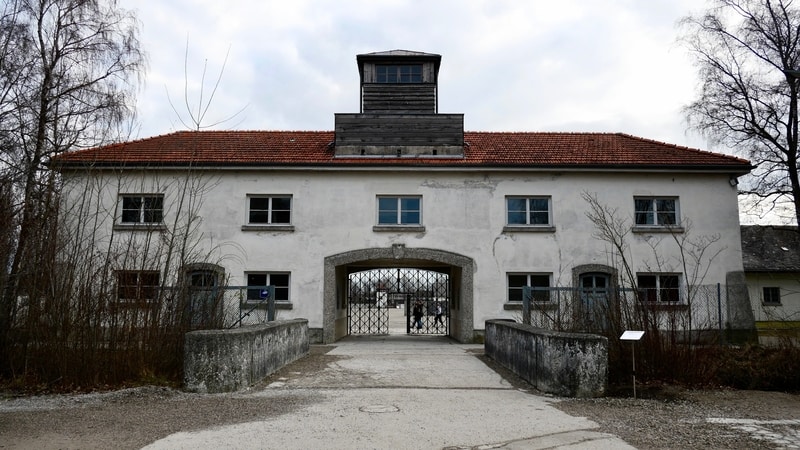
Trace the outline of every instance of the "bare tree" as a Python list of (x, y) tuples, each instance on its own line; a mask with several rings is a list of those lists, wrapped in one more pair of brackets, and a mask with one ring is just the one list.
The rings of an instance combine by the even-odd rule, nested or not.
[(185, 49), (184, 68), (185, 78), (182, 107), (177, 107), (167, 90), (167, 99), (177, 119), (186, 130), (197, 131), (214, 127), (230, 122), (236, 118), (245, 110), (246, 106), (234, 113), (219, 120), (211, 121), (206, 120), (208, 114), (221, 83), (227, 64), (230, 48), (224, 58), (216, 78), (210, 88), (210, 92), (206, 95), (208, 68), (208, 60), (205, 59), (198, 84), (199, 88), (195, 98), (191, 97), (189, 91), (189, 46), (188, 41)]
[(117, 7), (116, 0), (13, 0), (4, 3), (0, 27), (0, 167), (4, 179), (9, 179), (12, 202), (12, 237), (0, 287), (0, 366), (8, 367), (4, 360), (7, 335), (19, 297), (24, 294), (30, 304), (45, 296), (41, 261), (50, 260), (43, 252), (53, 252), (55, 248), (44, 243), (53, 242), (57, 228), (58, 180), (45, 166), (52, 156), (78, 148), (103, 144), (115, 138), (116, 130), (133, 115), (133, 95), (138, 88), (145, 60), (139, 46), (137, 24), (133, 15)]
[(695, 58), (701, 79), (701, 90), (696, 100), (685, 108), (691, 125), (708, 137), (739, 152), (753, 161), (755, 169), (741, 193), (754, 195), (761, 203), (768, 202), (771, 209), (781, 203), (792, 203), (795, 213), (794, 219), (800, 224), (800, 178), (798, 174), (798, 94), (800, 90), (800, 9), (790, 0), (714, 0), (713, 6), (701, 15), (687, 17), (682, 20), (683, 30), (682, 39)]
[[(223, 327), (242, 323), (240, 304), (246, 298), (232, 299), (228, 290), (219, 288), (227, 284), (220, 261), (243, 252), (231, 242), (215, 242), (212, 235), (202, 230), (202, 206), (207, 194), (215, 188), (220, 177), (195, 168), (194, 160), (179, 168), (167, 169), (147, 166), (109, 167), (75, 164), (56, 158), (53, 165), (61, 171), (59, 192), (63, 199), (60, 210), (55, 264), (60, 267), (50, 293), (39, 302), (24, 302), (15, 324), (15, 360), (37, 361), (31, 365), (11, 367), (16, 378), (57, 380), (61, 383), (88, 386), (137, 380), (144, 375), (173, 380), (179, 379), (183, 360), (183, 334), (191, 329)], [(152, 223), (123, 223), (118, 211), (119, 193), (158, 193), (171, 200), (152, 207), (159, 218)], [(216, 85), (209, 99), (200, 98), (201, 106), (197, 111), (190, 109), (187, 94), (187, 146), (202, 141), (203, 116), (209, 108)], [(49, 314), (44, 306), (50, 298), (61, 307), (57, 314)], [(25, 343), (36, 343), (26, 350)]]
[[(583, 192), (581, 197), (589, 204), (585, 214), (594, 226), (593, 237), (606, 244), (609, 261), (619, 275), (619, 288), (615, 299), (616, 305), (604, 312), (611, 317), (610, 329), (616, 333), (608, 337), (617, 337), (622, 329), (636, 329), (645, 330), (643, 361), (647, 362), (652, 375), (675, 377), (677, 373), (688, 374), (699, 356), (691, 344), (699, 343), (703, 333), (710, 336), (719, 318), (709, 313), (709, 307), (712, 303), (708, 295), (710, 286), (704, 284), (708, 274), (724, 250), (720, 245), (720, 235), (694, 235), (690, 218), (683, 218), (680, 229), (667, 229), (668, 235), (663, 238), (652, 236), (631, 237), (631, 220), (620, 214), (618, 210), (603, 203), (595, 193)], [(658, 301), (647, 300), (647, 288), (641, 287), (636, 268), (657, 272), (680, 273), (682, 280), (680, 291), (680, 302), (663, 309)], [(610, 339), (613, 363), (618, 367), (619, 357), (626, 358), (628, 352), (622, 352), (622, 340)], [(631, 239), (643, 242), (651, 249), (651, 255), (634, 257), (630, 243)]]

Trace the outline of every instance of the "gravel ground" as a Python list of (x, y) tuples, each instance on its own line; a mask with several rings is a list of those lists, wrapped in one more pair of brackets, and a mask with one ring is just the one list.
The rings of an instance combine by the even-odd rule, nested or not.
[[(589, 418), (600, 425), (599, 431), (617, 435), (631, 445), (640, 449), (800, 449), (800, 395), (777, 392), (731, 390), (727, 389), (711, 390), (689, 390), (677, 387), (646, 388), (638, 386), (636, 400), (629, 391), (627, 396), (586, 399), (560, 398), (553, 406), (571, 415)], [(528, 383), (481, 355), (481, 359), (516, 387), (536, 393)]]
[(602, 431), (617, 435), (630, 444), (641, 449), (755, 449), (800, 448), (800, 398), (796, 395), (772, 392), (748, 391), (703, 390), (680, 392), (673, 400), (618, 398), (607, 398), (588, 400), (567, 399), (554, 406), (571, 415), (586, 417), (600, 424)]
[[(262, 420), (296, 410), (315, 401), (314, 396), (301, 390), (286, 395), (285, 401), (277, 402), (243, 393), (207, 395), (193, 394), (162, 387), (147, 386), (104, 393), (26, 397), (0, 396), (0, 448), (35, 448), (39, 449), (100, 448), (136, 449), (175, 432), (195, 430), (220, 425)], [(718, 390), (689, 391), (680, 389), (660, 389), (656, 398), (555, 399), (554, 406), (569, 414), (588, 418), (598, 423), (601, 431), (615, 434), (639, 449), (755, 449), (800, 448), (800, 395), (770, 392)], [(258, 390), (275, 379), (297, 376), (324, 369), (335, 357), (326, 354), (330, 347), (313, 345), (311, 354), (286, 367), (252, 390)], [(528, 384), (489, 361), (482, 355), (477, 355), (517, 388), (537, 394)], [(654, 394), (644, 389), (640, 396)]]

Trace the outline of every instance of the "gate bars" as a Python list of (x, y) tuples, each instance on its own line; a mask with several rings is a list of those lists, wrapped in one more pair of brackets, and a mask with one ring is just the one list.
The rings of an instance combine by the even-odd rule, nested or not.
[[(349, 335), (385, 335), (391, 332), (440, 335), (447, 335), (449, 331), (450, 278), (448, 274), (435, 271), (411, 268), (381, 268), (353, 272), (348, 277), (348, 317)], [(412, 315), (413, 307), (416, 302), (421, 302), (423, 315), (421, 329), (412, 328)], [(437, 305), (441, 307), (441, 324), (436, 319)]]

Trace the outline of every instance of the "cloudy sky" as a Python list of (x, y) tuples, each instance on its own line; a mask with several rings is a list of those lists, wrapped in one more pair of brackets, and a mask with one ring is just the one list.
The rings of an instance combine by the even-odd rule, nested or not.
[(137, 136), (144, 137), (185, 129), (168, 102), (184, 113), (184, 86), (188, 80), (190, 101), (197, 107), (204, 66), (207, 62), (205, 93), (207, 99), (227, 57), (227, 65), (204, 123), (209, 126), (243, 110), (237, 117), (216, 127), (229, 129), (332, 130), (334, 113), (358, 112), (359, 84), (356, 54), (398, 49), (442, 54), (439, 112), (465, 113), (465, 128), (472, 131), (586, 131), (623, 132), (683, 145), (706, 147), (704, 139), (686, 133), (680, 108), (694, 97), (696, 78), (686, 50), (677, 43), (676, 20), (703, 5), (699, 0), (512, 0), (290, 0), (168, 0), (153, 2), (122, 0), (122, 6), (135, 12), (140, 21), (144, 48), (150, 56), (145, 89), (139, 95), (140, 127)]
[(680, 109), (694, 98), (698, 79), (687, 50), (678, 43), (678, 19), (705, 8), (706, 0), (227, 0), (163, 0), (159, 1), (121, 0), (122, 7), (134, 11), (141, 23), (143, 45), (150, 58), (145, 87), (139, 95), (139, 127), (132, 137), (147, 137), (195, 127), (187, 115), (186, 99), (197, 117), (200, 103), (206, 104), (221, 71), (223, 76), (201, 125), (212, 129), (333, 130), (335, 113), (359, 112), (359, 80), (355, 55), (397, 49), (441, 54), (439, 113), (465, 113), (465, 128), (470, 131), (577, 131), (622, 132), (671, 143), (727, 153), (727, 149), (711, 147), (704, 138), (688, 130)]

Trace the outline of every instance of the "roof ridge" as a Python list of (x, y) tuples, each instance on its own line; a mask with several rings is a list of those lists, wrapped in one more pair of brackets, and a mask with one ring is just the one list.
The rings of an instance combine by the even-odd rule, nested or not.
[(173, 134), (204, 133), (330, 133), (335, 131), (333, 130), (296, 130), (264, 129), (251, 129), (249, 130), (179, 130), (171, 133), (155, 136), (154, 137), (168, 136)]

